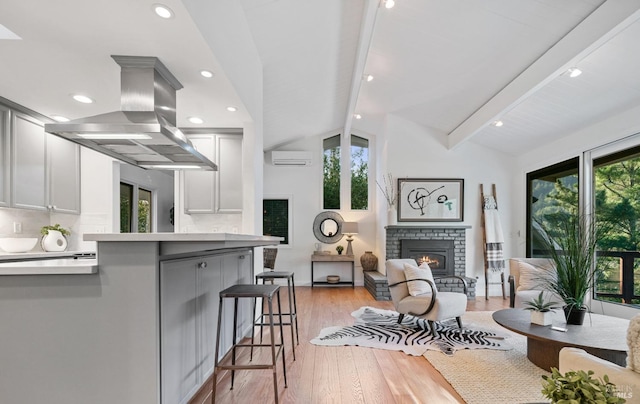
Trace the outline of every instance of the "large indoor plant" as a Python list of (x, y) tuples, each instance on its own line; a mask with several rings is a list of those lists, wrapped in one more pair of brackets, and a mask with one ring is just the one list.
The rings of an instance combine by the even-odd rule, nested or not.
[(544, 234), (540, 239), (543, 248), (554, 264), (556, 271), (542, 278), (542, 283), (548, 290), (553, 292), (563, 300), (565, 315), (569, 324), (582, 324), (586, 312), (589, 293), (593, 290), (598, 274), (598, 270), (595, 265), (597, 245), (597, 240), (608, 232), (609, 226), (603, 222), (596, 222), (591, 216), (568, 213), (554, 215), (553, 220), (547, 220), (547, 226), (540, 224)]

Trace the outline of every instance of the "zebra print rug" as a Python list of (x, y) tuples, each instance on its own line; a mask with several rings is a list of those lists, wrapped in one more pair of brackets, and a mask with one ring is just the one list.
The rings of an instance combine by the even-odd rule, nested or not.
[(457, 350), (466, 349), (479, 349), (510, 350), (511, 348), (504, 340), (503, 336), (474, 325), (473, 329), (466, 327), (463, 316), (463, 330), (459, 329), (455, 320), (436, 323), (437, 337), (433, 336), (426, 321), (409, 315), (405, 316), (401, 324), (397, 324), (398, 312), (370, 307), (363, 307), (351, 313), (355, 320), (355, 324), (351, 326), (337, 326), (325, 328), (321, 331), (319, 336), (311, 340), (312, 345), (337, 346), (352, 345), (389, 350), (401, 351), (414, 356), (421, 356), (428, 350), (436, 350), (448, 355), (453, 355)]

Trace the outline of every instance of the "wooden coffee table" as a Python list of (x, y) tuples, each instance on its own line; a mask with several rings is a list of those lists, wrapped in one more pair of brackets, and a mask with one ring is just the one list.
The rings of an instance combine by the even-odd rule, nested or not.
[(568, 328), (567, 332), (552, 330), (550, 326), (542, 326), (530, 323), (530, 311), (521, 309), (506, 309), (493, 312), (493, 319), (501, 326), (527, 337), (527, 356), (530, 361), (539, 367), (549, 371), (552, 367), (559, 368), (559, 352), (564, 347), (575, 347), (583, 349), (593, 355), (617, 364), (621, 366), (626, 366), (627, 347), (626, 338), (629, 321), (624, 319), (595, 314), (585, 315), (584, 325), (567, 325), (561, 310), (555, 313), (553, 325)]

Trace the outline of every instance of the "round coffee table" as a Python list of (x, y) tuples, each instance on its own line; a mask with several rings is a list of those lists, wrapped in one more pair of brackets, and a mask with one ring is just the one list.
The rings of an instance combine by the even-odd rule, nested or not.
[(548, 326), (542, 326), (530, 323), (530, 311), (522, 309), (505, 309), (493, 312), (493, 319), (501, 326), (527, 337), (527, 357), (534, 364), (548, 371), (553, 367), (558, 368), (559, 364), (559, 352), (564, 347), (575, 347), (583, 349), (591, 354), (622, 366), (626, 366), (627, 347), (626, 335), (629, 324), (629, 320), (607, 316), (587, 313), (583, 325), (566, 325), (562, 311), (554, 313), (554, 326), (559, 326), (567, 328), (566, 332), (557, 331)]

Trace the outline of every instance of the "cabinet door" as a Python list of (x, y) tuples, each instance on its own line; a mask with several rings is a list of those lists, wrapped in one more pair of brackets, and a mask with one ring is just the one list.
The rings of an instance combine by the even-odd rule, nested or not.
[(47, 134), (47, 149), (49, 160), (49, 182), (50, 186), (49, 201), (49, 206), (53, 211), (65, 213), (80, 214), (80, 146), (72, 142), (51, 134)]
[(10, 120), (10, 113), (7, 108), (0, 106), (0, 206), (8, 206), (10, 202), (9, 199), (9, 142)]
[(236, 135), (216, 135), (218, 174), (217, 188), (218, 204), (218, 212), (223, 213), (230, 213), (241, 212), (243, 199), (242, 188), (242, 136)]
[[(184, 187), (184, 205), (186, 214), (209, 213), (215, 213), (214, 177), (215, 171), (183, 171)], [(215, 135), (189, 135), (188, 138), (199, 152), (211, 160), (215, 160)]]
[(186, 402), (195, 392), (199, 386), (197, 367), (198, 361), (196, 341), (197, 341), (197, 266), (200, 261), (194, 259), (166, 261), (162, 262), (160, 268), (160, 304), (161, 338), (161, 384), (162, 404), (172, 404)]
[(199, 311), (200, 325), (199, 330), (200, 362), (199, 376), (200, 380), (204, 381), (212, 374), (215, 363), (215, 346), (217, 334), (217, 322), (219, 306), (219, 293), (222, 289), (221, 263), (222, 259), (218, 255), (201, 260), (198, 266), (198, 287)]
[(13, 207), (46, 210), (47, 195), (49, 190), (46, 178), (46, 158), (45, 135), (43, 124), (26, 115), (19, 113), (14, 113), (12, 117), (13, 122), (12, 129), (11, 178)]

